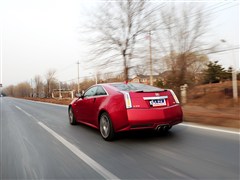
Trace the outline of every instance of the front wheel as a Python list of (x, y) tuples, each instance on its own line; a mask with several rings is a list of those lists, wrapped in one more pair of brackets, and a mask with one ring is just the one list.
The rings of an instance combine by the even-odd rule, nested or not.
[(69, 123), (72, 125), (76, 125), (77, 124), (76, 119), (73, 112), (72, 107), (69, 107), (68, 113), (69, 117)]
[(111, 120), (109, 116), (106, 112), (105, 112), (101, 114), (99, 122), (101, 137), (102, 136), (104, 140), (109, 141), (110, 141), (114, 139), (114, 135), (115, 135), (113, 127)]

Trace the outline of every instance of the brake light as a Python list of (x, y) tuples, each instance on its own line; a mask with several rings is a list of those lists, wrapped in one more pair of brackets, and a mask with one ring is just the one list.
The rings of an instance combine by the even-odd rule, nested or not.
[(176, 95), (173, 90), (169, 90), (171, 93), (176, 103), (179, 104), (180, 103)]
[(132, 108), (132, 104), (131, 99), (129, 93), (125, 92), (122, 92), (124, 96), (125, 104), (127, 109)]

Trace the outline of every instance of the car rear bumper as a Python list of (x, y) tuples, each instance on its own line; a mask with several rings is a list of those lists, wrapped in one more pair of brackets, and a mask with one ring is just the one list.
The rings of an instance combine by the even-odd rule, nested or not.
[(141, 109), (128, 109), (127, 112), (128, 119), (129, 123), (129, 125), (128, 129), (141, 129), (152, 128), (154, 129), (160, 125), (167, 125), (172, 126), (182, 122), (183, 120), (183, 115), (182, 110), (180, 105), (176, 105), (174, 106), (163, 108)]

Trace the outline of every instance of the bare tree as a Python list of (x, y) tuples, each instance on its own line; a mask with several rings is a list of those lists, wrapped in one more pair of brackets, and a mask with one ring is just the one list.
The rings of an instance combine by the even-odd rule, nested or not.
[(14, 96), (17, 97), (30, 97), (31, 89), (31, 85), (27, 82), (22, 82), (15, 86), (14, 91)]
[(43, 83), (42, 79), (40, 75), (36, 75), (34, 78), (35, 85), (36, 97), (39, 97), (43, 89)]
[(10, 85), (6, 87), (3, 89), (3, 91), (7, 96), (11, 96), (14, 97), (14, 87), (15, 89), (14, 85)]
[(115, 74), (113, 73), (105, 73), (103, 76), (103, 82), (111, 83), (116, 82), (120, 82), (124, 81), (124, 74), (122, 73)]
[(144, 37), (143, 33), (147, 33), (149, 26), (149, 24), (153, 21), (149, 21), (154, 18), (154, 12), (158, 9), (160, 4), (154, 6), (148, 1), (140, 1), (127, 0), (121, 1), (107, 2), (105, 6), (102, 6), (99, 12), (95, 14), (93, 19), (92, 17), (89, 22), (91, 24), (87, 26), (88, 32), (92, 32), (91, 44), (94, 45), (92, 54), (94, 55), (93, 60), (97, 66), (106, 65), (110, 66), (115, 68), (117, 65), (123, 67), (124, 77), (125, 81), (128, 81), (130, 64), (132, 59), (136, 58), (138, 54), (135, 52), (141, 47), (142, 41)]
[(46, 80), (46, 92), (45, 92), (47, 97), (49, 97), (47, 98), (51, 97), (51, 91), (52, 91), (55, 79), (54, 76), (56, 72), (56, 70), (50, 69), (52, 70), (48, 70), (45, 76)]
[(143, 65), (138, 65), (134, 67), (135, 74), (138, 75), (145, 75), (147, 71), (147, 67)]
[(162, 9), (160, 13), (161, 22), (160, 26), (161, 30), (157, 33), (159, 41), (159, 49), (165, 54), (165, 58), (168, 68), (168, 70), (172, 72), (172, 83), (177, 89), (181, 85), (185, 84), (190, 80), (188, 74), (189, 70), (192, 70), (197, 67), (200, 68), (201, 63), (208, 60), (206, 57), (202, 58), (207, 50), (210, 51), (213, 47), (212, 45), (208, 45), (204, 39), (206, 37), (209, 24), (209, 19), (208, 14), (203, 11), (203, 7), (196, 5), (183, 3), (177, 6), (173, 5), (169, 8)]
[(81, 84), (81, 89), (85, 91), (86, 90), (91, 86), (95, 84), (95, 80), (91, 79), (86, 79), (88, 78), (84, 79), (84, 80)]

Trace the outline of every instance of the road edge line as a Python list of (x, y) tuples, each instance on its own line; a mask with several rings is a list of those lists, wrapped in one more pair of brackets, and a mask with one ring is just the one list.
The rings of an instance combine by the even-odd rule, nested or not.
[(226, 129), (220, 128), (217, 126), (213, 126), (203, 125), (192, 123), (187, 123), (185, 122), (178, 125), (182, 126), (189, 127), (205, 130), (208, 130), (218, 132), (220, 132), (232, 134), (240, 135), (240, 133), (238, 129), (230, 130), (228, 130), (225, 128)]

